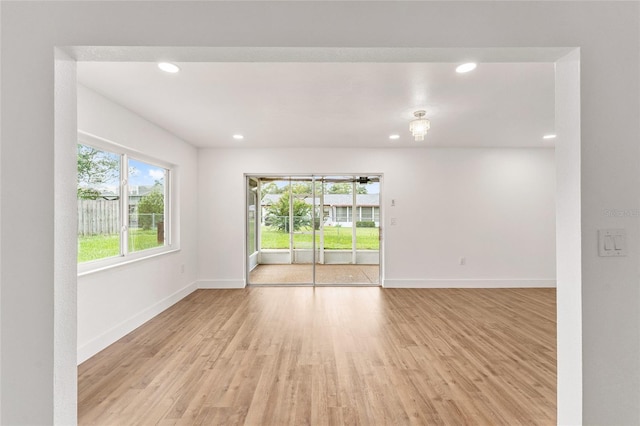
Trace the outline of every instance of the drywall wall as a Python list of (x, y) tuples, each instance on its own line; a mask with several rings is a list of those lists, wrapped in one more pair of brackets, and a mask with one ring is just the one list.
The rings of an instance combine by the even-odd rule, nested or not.
[[(77, 278), (76, 267), (73, 256), (56, 255), (54, 259), (54, 306), (58, 307), (54, 312), (53, 320), (54, 324), (53, 348), (54, 352), (54, 404), (57, 408), (54, 413), (54, 425), (75, 417), (77, 411), (76, 402), (65, 397), (64, 389), (77, 389), (76, 358), (74, 351), (69, 350), (77, 345), (77, 329), (66, 326), (77, 322)], [(75, 141), (78, 129), (65, 123), (75, 123), (77, 115), (77, 93), (75, 81), (76, 71), (76, 61), (60, 50), (56, 48), (55, 75), (56, 80), (55, 107), (63, 119), (57, 121), (54, 132), (57, 140)], [(77, 211), (75, 215), (67, 206), (77, 203), (77, 198), (70, 191), (56, 195), (54, 213), (55, 219), (53, 232), (55, 240), (67, 241), (69, 235), (77, 231)], [(77, 168), (77, 153), (74, 160), (74, 143), (70, 143), (63, 149), (54, 150), (56, 184), (65, 187), (72, 187), (77, 185), (76, 177), (67, 171)], [(64, 253), (72, 254), (78, 246), (69, 241), (64, 246)]]
[(196, 223), (197, 153), (196, 149), (156, 126), (85, 87), (78, 85), (78, 129), (148, 155), (156, 159), (175, 165), (173, 174), (175, 209), (171, 212), (179, 225), (174, 240), (180, 251), (134, 262), (79, 277), (77, 291), (78, 363), (85, 360), (194, 290), (196, 273)]
[[(1, 331), (0, 327), (0, 377), (2, 377), (2, 362), (1, 360), (2, 354), (1, 343), (2, 345)], [(2, 77), (1, 79), (2, 69), (2, 56), (0, 53), (0, 95), (2, 92), (1, 88), (2, 82)], [(0, 387), (0, 422), (2, 418), (2, 409), (1, 384)], [(1, 317), (1, 312), (2, 308), (1, 297), (2, 290), (1, 283), (1, 275), (0, 278), (0, 319)], [(2, 129), (2, 114), (1, 101), (0, 104), (0, 129)], [(2, 154), (2, 143), (1, 130), (0, 133), (0, 158)], [(0, 270), (2, 270), (2, 262), (3, 258), (1, 254), (1, 243), (0, 246)], [(2, 222), (0, 218), (0, 240), (2, 235)], [(2, 210), (1, 206), (2, 204), (2, 199), (0, 196), (0, 216), (1, 218)], [(0, 23), (2, 20), (2, 8), (0, 4)], [(73, 391), (73, 387), (66, 386), (65, 389), (69, 389), (71, 393)], [(0, 47), (2, 44), (2, 33), (0, 30)], [(0, 170), (2, 163), (0, 159)]]
[[(555, 286), (555, 165), (553, 149), (388, 149), (368, 150), (338, 149), (273, 149), (269, 150), (225, 149), (199, 150), (199, 287), (244, 287), (244, 174), (302, 174), (312, 172), (333, 175), (348, 173), (382, 173), (384, 287), (490, 287)], [(461, 257), (467, 258), (464, 266), (458, 265)], [(397, 225), (390, 225), (392, 217)]]
[[(558, 336), (560, 342), (571, 337), (565, 333), (582, 333), (583, 382), (567, 381), (557, 397), (559, 405), (560, 424), (640, 424), (640, 288), (638, 284), (638, 189), (640, 182), (636, 160), (640, 157), (639, 100), (639, 5), (635, 2), (598, 1), (466, 2), (189, 2), (174, 1), (142, 2), (42, 2), (3, 2), (0, 27), (2, 48), (0, 192), (1, 262), (0, 283), (2, 288), (0, 329), (2, 373), (0, 385), (3, 424), (50, 424), (60, 407), (54, 401), (54, 390), (73, 402), (76, 389), (53, 386), (55, 376), (72, 375), (75, 371), (53, 363), (54, 356), (75, 356), (76, 347), (65, 347), (59, 352), (53, 352), (53, 317), (72, 307), (55, 304), (54, 291), (57, 279), (54, 275), (54, 256), (73, 257), (73, 234), (62, 240), (54, 238), (54, 196), (72, 190), (60, 185), (55, 176), (53, 150), (65, 150), (72, 141), (54, 139), (54, 121), (62, 119), (54, 110), (54, 46), (116, 46), (111, 49), (86, 49), (106, 60), (135, 58), (123, 46), (259, 47), (302, 48), (325, 46), (356, 48), (368, 52), (376, 49), (466, 47), (552, 48), (581, 47), (581, 146), (580, 171), (582, 240), (580, 259), (582, 270), (581, 282), (572, 285), (570, 303), (581, 304), (581, 325), (559, 305), (558, 316), (567, 322)], [(630, 255), (617, 259), (599, 258), (595, 249), (597, 228), (626, 228)], [(576, 352), (559, 352), (557, 356), (571, 363)], [(158, 47), (146, 60), (160, 59)], [(76, 328), (72, 320), (54, 326)], [(58, 423), (73, 424), (75, 420), (71, 415)], [(335, 60), (351, 60), (349, 52)], [(244, 58), (251, 61), (253, 49)]]
[[(580, 96), (580, 53), (578, 49), (574, 50), (556, 62), (556, 131), (562, 135), (562, 142), (556, 145), (556, 225), (557, 280), (556, 303), (560, 312), (557, 316), (557, 335), (565, 337), (557, 340), (557, 369), (563, 373), (558, 375), (557, 388), (558, 395), (576, 394), (577, 390), (582, 389), (582, 327), (581, 323), (582, 311), (582, 291), (581, 287), (582, 267), (579, 260), (582, 255), (582, 239), (580, 199)], [(579, 413), (582, 395), (577, 397), (558, 405), (558, 419), (572, 419), (571, 413)]]

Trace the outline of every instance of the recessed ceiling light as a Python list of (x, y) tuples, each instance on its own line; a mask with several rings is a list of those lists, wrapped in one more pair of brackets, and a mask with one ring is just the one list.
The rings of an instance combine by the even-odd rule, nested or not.
[(396, 134), (393, 134), (389, 136), (389, 139), (394, 140), (396, 140), (400, 138), (400, 135)]
[(459, 73), (465, 73), (469, 72), (473, 70), (477, 67), (477, 64), (475, 63), (465, 63), (460, 65), (456, 68), (456, 72)]
[(556, 135), (554, 134), (548, 134), (543, 136), (543, 139), (552, 139), (556, 138)]
[(233, 137), (233, 139), (240, 140), (244, 139), (244, 136), (240, 134), (234, 134)]
[(180, 71), (180, 68), (176, 65), (172, 63), (165, 62), (161, 62), (157, 64), (159, 69), (169, 73), (176, 73)]

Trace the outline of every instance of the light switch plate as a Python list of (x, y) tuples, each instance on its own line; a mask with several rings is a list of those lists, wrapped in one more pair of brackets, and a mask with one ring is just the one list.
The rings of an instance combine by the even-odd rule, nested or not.
[(627, 256), (626, 230), (622, 228), (617, 229), (604, 229), (598, 230), (598, 248), (599, 256), (604, 257), (616, 257)]

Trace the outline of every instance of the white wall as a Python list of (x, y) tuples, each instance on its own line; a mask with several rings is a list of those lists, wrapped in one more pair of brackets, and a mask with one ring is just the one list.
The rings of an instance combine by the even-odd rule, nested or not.
[[(555, 286), (555, 165), (553, 149), (379, 149), (375, 150), (327, 149), (273, 149), (269, 150), (225, 149), (208, 149), (199, 152), (199, 281), (201, 287), (244, 286), (244, 174), (274, 173), (289, 174), (314, 172), (319, 174), (368, 173), (384, 173), (382, 189), (384, 262), (384, 286), (391, 287), (483, 287)], [(459, 257), (466, 257), (466, 266), (459, 266)], [(389, 226), (392, 216), (398, 225)], [(395, 200), (395, 207), (391, 207), (391, 199)]]
[[(74, 141), (54, 138), (54, 121), (61, 119), (54, 111), (54, 46), (116, 46), (110, 49), (92, 49), (107, 59), (133, 59), (117, 46), (278, 47), (396, 48), (489, 47), (581, 47), (581, 249), (582, 278), (571, 291), (581, 290), (581, 325), (559, 305), (558, 317), (568, 322), (561, 332), (582, 333), (583, 382), (565, 381), (570, 387), (559, 388), (558, 404), (571, 410), (559, 410), (561, 424), (639, 424), (640, 420), (640, 289), (638, 283), (639, 237), (638, 208), (640, 133), (638, 126), (640, 66), (639, 5), (635, 2), (592, 1), (474, 2), (66, 2), (2, 2), (1, 27), (2, 58), (0, 154), (1, 304), (1, 424), (50, 424), (60, 408), (55, 400), (76, 398), (75, 388), (53, 385), (59, 375), (74, 375), (74, 369), (54, 363), (54, 357), (75, 354), (75, 347), (67, 346), (54, 353), (54, 325), (64, 331), (76, 328), (72, 319), (56, 324), (53, 317), (73, 308), (55, 303), (54, 289), (58, 284), (75, 288), (75, 281), (61, 282), (54, 274), (55, 257), (73, 258), (73, 250), (63, 251), (75, 237), (70, 233), (65, 242), (54, 238), (55, 196), (74, 191), (61, 185), (56, 177), (54, 150), (68, 150)], [(597, 228), (626, 227), (630, 254), (622, 259), (598, 258), (596, 247)], [(629, 214), (610, 216), (604, 212), (613, 208)], [(162, 48), (156, 48), (147, 60), (159, 59)], [(575, 353), (557, 353), (570, 363)], [(71, 415), (58, 423), (74, 423)], [(580, 296), (571, 299), (571, 303), (580, 304)], [(559, 333), (560, 342), (571, 337)]]
[[(54, 404), (57, 408), (54, 412), (54, 424), (63, 423), (70, 418), (75, 418), (77, 410), (76, 402), (65, 396), (66, 392), (77, 390), (76, 357), (77, 329), (67, 326), (77, 322), (77, 269), (73, 254), (76, 253), (78, 243), (67, 237), (77, 232), (77, 211), (75, 215), (67, 206), (77, 203), (77, 197), (69, 191), (56, 194), (54, 201), (54, 240), (61, 242), (54, 260), (54, 311), (53, 324), (54, 334), (53, 338), (54, 364)], [(70, 189), (77, 185), (77, 180), (73, 173), (67, 171), (77, 169), (77, 149), (73, 146), (77, 136), (77, 127), (67, 124), (76, 122), (77, 112), (76, 61), (56, 48), (55, 75), (56, 82), (55, 91), (55, 107), (60, 119), (56, 121), (54, 131), (56, 140), (65, 140), (70, 142), (54, 152), (55, 175), (56, 185)]]
[[(566, 399), (564, 404), (558, 404), (558, 419), (570, 419), (575, 417), (571, 414), (580, 412), (582, 400), (583, 377), (583, 362), (582, 351), (583, 345), (582, 320), (582, 266), (580, 260), (582, 253), (581, 195), (580, 156), (580, 53), (578, 49), (574, 50), (556, 62), (556, 92), (555, 96), (556, 112), (556, 132), (562, 136), (560, 143), (556, 144), (556, 219), (557, 284), (556, 301), (558, 307), (557, 324), (557, 335), (564, 337), (557, 340), (557, 366), (558, 372), (557, 391), (558, 395), (575, 395), (574, 399)], [(578, 418), (573, 423), (579, 423)]]
[[(174, 165), (174, 199), (179, 209), (172, 212), (179, 225), (178, 232), (173, 241), (181, 248), (179, 252), (164, 254), (159, 256), (79, 277), (77, 294), (78, 324), (78, 362), (82, 362), (194, 290), (197, 266), (196, 261), (197, 152), (195, 148), (138, 116), (83, 86), (78, 86), (78, 128), (84, 131)], [(181, 265), (185, 265), (185, 273), (181, 272)]]

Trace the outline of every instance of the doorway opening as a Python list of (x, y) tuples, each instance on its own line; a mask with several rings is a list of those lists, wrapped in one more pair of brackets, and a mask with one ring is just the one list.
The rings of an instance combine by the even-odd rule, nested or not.
[(310, 286), (333, 285), (381, 285), (381, 233), (380, 188), (382, 176), (378, 174), (344, 174), (340, 175), (310, 175), (288, 176), (246, 175), (246, 251), (247, 283), (251, 285), (303, 285)]

